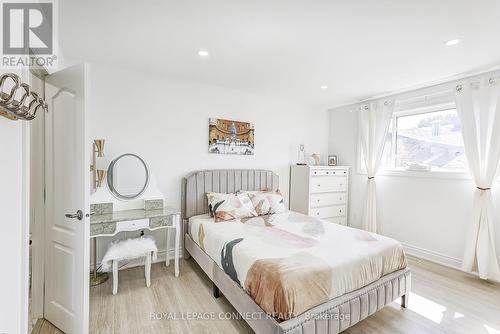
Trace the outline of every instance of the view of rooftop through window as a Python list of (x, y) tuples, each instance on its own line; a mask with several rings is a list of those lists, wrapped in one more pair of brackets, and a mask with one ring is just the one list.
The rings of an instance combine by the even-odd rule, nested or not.
[(439, 111), (411, 114), (396, 115), (393, 119), (390, 130), (387, 137), (382, 160), (382, 166), (388, 168), (399, 168), (417, 170), (454, 170), (458, 171), (467, 169), (467, 164), (464, 152), (464, 145), (461, 130), (461, 124), (456, 109), (449, 109)]

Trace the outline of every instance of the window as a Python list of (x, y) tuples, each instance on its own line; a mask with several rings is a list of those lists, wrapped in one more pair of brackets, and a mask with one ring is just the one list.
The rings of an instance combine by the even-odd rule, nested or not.
[(381, 164), (381, 168), (392, 169), (435, 171), (463, 171), (468, 169), (464, 151), (464, 145), (461, 130), (461, 123), (455, 108), (450, 107), (445, 109), (433, 109), (422, 112), (398, 112), (394, 114), (384, 148)]

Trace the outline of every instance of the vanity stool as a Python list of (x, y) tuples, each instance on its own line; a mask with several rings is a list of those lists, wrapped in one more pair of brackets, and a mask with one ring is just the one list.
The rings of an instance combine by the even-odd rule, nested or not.
[(111, 244), (102, 261), (102, 270), (108, 270), (112, 265), (113, 277), (113, 296), (118, 292), (118, 265), (120, 260), (129, 260), (141, 258), (145, 258), (145, 274), (146, 286), (149, 287), (151, 283), (150, 276), (152, 260), (155, 260), (157, 255), (157, 247), (153, 238), (151, 237), (142, 237), (116, 241)]

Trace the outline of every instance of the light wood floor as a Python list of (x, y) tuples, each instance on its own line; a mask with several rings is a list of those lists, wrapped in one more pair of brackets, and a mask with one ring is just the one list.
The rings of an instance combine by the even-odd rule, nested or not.
[(32, 330), (31, 334), (64, 334), (64, 333), (51, 324), (51, 323), (44, 319), (38, 319)]
[[(91, 289), (90, 332), (103, 334), (118, 333), (252, 333), (250, 329), (243, 320), (150, 320), (150, 312), (174, 312), (178, 314), (184, 312), (235, 312), (224, 297), (217, 299), (212, 298), (211, 282), (192, 259), (181, 262), (181, 276), (176, 279), (173, 274), (173, 265), (167, 268), (162, 264), (154, 264), (152, 270), (152, 284), (149, 289), (144, 286), (143, 266), (120, 271), (119, 293), (115, 296), (111, 295), (111, 281)], [(435, 333), (500, 334), (500, 285), (482, 281), (461, 272), (428, 262), (410, 258), (410, 266), (412, 270), (412, 293), (409, 300), (410, 309), (402, 309), (396, 301), (343, 333), (352, 334), (389, 333), (413, 334), (420, 333), (431, 334)], [(35, 334), (59, 334), (46, 320)]]

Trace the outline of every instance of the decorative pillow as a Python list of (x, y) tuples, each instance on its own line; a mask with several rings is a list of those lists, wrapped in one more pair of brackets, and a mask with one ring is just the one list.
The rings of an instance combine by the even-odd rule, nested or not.
[(275, 192), (256, 192), (248, 193), (248, 197), (249, 196), (258, 216), (265, 215), (274, 214), (286, 212), (287, 210), (285, 206), (283, 197), (279, 191)]
[(257, 214), (248, 195), (241, 193), (232, 193), (228, 194), (222, 193), (211, 193), (207, 193), (208, 204), (210, 216), (214, 218), (216, 222), (242, 218), (255, 217)]

